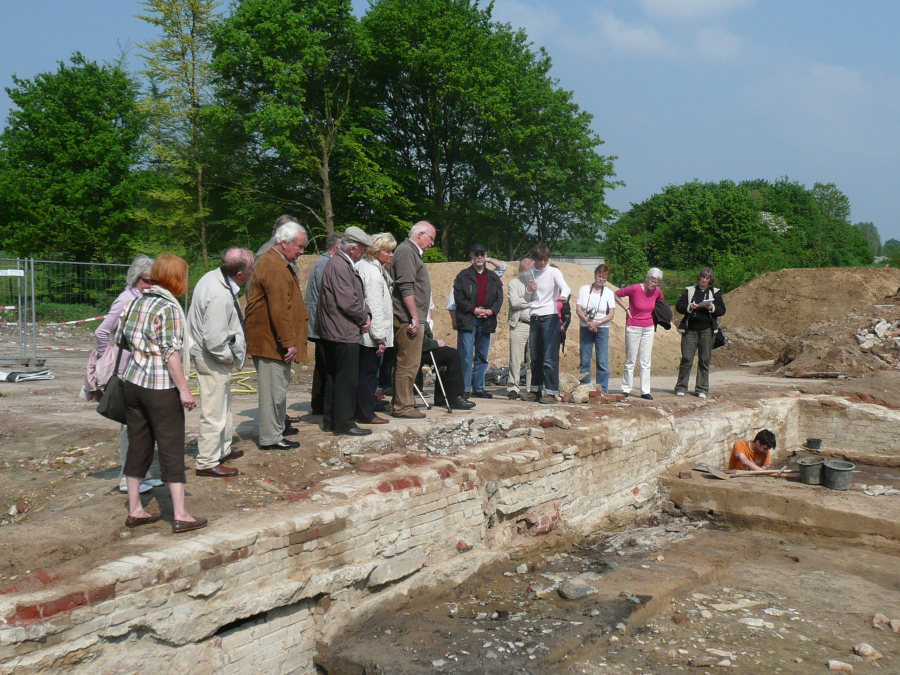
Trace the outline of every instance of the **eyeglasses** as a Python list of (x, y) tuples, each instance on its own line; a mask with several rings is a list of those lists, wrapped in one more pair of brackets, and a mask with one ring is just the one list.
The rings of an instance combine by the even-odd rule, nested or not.
[(472, 254), (474, 258), (475, 257), (486, 257), (486, 253), (484, 252), (476, 252)]
[(430, 235), (426, 232), (422, 232), (421, 235), (423, 235), (429, 238), (431, 243), (434, 244), (435, 240), (435, 237)]
[(146, 283), (151, 283), (151, 278), (142, 276), (141, 278), (140, 276), (140, 280)]

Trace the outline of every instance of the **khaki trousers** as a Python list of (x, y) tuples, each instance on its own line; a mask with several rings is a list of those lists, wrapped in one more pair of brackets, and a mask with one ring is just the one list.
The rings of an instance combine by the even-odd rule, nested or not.
[(253, 361), (258, 375), (258, 407), (259, 445), (272, 445), (282, 441), (287, 407), (286, 398), (291, 375), (291, 365), (282, 360), (253, 356)]
[(421, 321), (415, 338), (411, 338), (407, 331), (408, 323), (402, 323), (394, 319), (394, 345), (396, 349), (396, 361), (393, 374), (393, 385), (392, 414), (413, 409), (415, 405), (413, 385), (421, 366), (422, 356), (422, 347), (424, 336), (424, 325)]
[(520, 392), (519, 375), (523, 357), (526, 368), (526, 380), (525, 391), (529, 392), (531, 388), (531, 362), (529, 344), (530, 324), (520, 321), (515, 328), (510, 330), (509, 337), (509, 375), (507, 388), (508, 392)]
[(199, 423), (198, 454), (196, 462), (196, 469), (207, 469), (216, 467), (231, 450), (233, 427), (231, 381), (232, 366), (220, 364), (212, 358), (204, 355), (194, 359), (198, 379), (200, 400), (199, 406), (200, 416)]

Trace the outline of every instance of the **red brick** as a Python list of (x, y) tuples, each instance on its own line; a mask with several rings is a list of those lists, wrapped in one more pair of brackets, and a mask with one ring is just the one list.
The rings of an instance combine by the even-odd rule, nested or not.
[(0, 589), (0, 596), (5, 594), (18, 592), (20, 590), (18, 585), (13, 585)]
[(413, 487), (413, 482), (408, 478), (403, 478), (399, 479), (390, 480), (390, 484), (393, 489), (397, 491), (407, 489)]
[(440, 468), (438, 472), (440, 477), (445, 479), (458, 472), (455, 466), (451, 464), (448, 464)]
[(634, 487), (632, 491), (633, 495), (635, 495), (635, 496), (639, 494), (639, 489), (638, 487)]
[(40, 620), (40, 611), (38, 605), (17, 605), (15, 614), (8, 616), (6, 620), (10, 623), (26, 623)]
[(467, 542), (463, 540), (459, 540), (457, 544), (457, 550), (460, 552), (466, 552), (472, 549), (472, 545)]
[(51, 583), (52, 578), (45, 568), (33, 571), (32, 575), (40, 580), (44, 585)]
[(287, 495), (287, 501), (294, 503), (305, 500), (309, 499), (312, 493), (308, 491), (300, 494)]
[(418, 455), (407, 455), (402, 458), (402, 461), (409, 466), (419, 466), (429, 464), (433, 461), (425, 457)]
[(393, 489), (389, 482), (381, 482), (376, 488), (377, 491), (383, 493), (390, 493)]
[(357, 467), (358, 470), (365, 473), (384, 473), (399, 468), (401, 464), (399, 461), (394, 461), (382, 460), (380, 461), (373, 461), (362, 464)]
[(460, 490), (463, 491), (474, 489), (474, 482), (470, 480), (464, 482), (460, 484)]
[(540, 420), (540, 426), (543, 428), (548, 428), (556, 426), (556, 419), (552, 417), (545, 417)]
[(222, 564), (223, 557), (222, 554), (216, 554), (216, 555), (207, 557), (201, 560), (200, 559), (200, 564), (201, 570), (208, 570), (218, 566)]
[(110, 585), (89, 590), (87, 594), (87, 599), (90, 604), (94, 604), (115, 598), (116, 592), (115, 584), (110, 584)]
[(69, 611), (88, 604), (88, 600), (83, 592), (76, 592), (46, 603), (39, 604), (39, 608), (43, 617), (47, 618), (63, 612)]

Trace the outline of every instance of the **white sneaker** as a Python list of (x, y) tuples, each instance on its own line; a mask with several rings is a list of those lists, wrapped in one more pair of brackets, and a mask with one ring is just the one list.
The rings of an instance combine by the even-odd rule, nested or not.
[(675, 395), (679, 397), (683, 397), (685, 396), (685, 392), (683, 391), (677, 391), (676, 390)]
[[(138, 491), (142, 494), (147, 492), (155, 486), (142, 482)], [(122, 493), (127, 494), (127, 486), (126, 479), (122, 478), (119, 484), (119, 491)]]
[(161, 486), (165, 484), (162, 480), (154, 478), (146, 478), (142, 480), (142, 486), (145, 485), (151, 488), (157, 487)]
[(697, 396), (701, 399), (705, 399), (707, 398), (707, 394), (703, 392), (699, 392)]

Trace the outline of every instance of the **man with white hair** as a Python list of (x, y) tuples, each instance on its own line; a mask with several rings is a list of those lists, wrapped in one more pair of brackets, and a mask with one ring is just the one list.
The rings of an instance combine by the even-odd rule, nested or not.
[[(526, 285), (534, 279), (533, 269), (535, 263), (529, 258), (523, 258), (519, 264), (519, 275), (511, 280), (508, 286), (509, 316), (509, 371), (507, 383), (508, 398), (528, 400), (527, 394), (530, 390), (532, 378), (529, 345), (531, 302), (525, 299)], [(524, 359), (526, 373), (525, 393), (520, 393), (519, 382), (520, 369)]]
[(191, 354), (194, 358), (200, 394), (200, 414), (196, 476), (223, 478), (239, 475), (238, 469), (225, 466), (224, 462), (242, 457), (243, 450), (231, 448), (233, 429), (231, 383), (233, 368), (242, 369), (246, 355), (246, 337), (243, 317), (237, 298), (241, 286), (251, 278), (255, 265), (253, 253), (246, 248), (230, 248), (223, 254), (220, 267), (205, 274), (198, 282), (193, 292), (188, 318), (191, 341)]
[(248, 351), (253, 358), (258, 377), (259, 423), (259, 447), (264, 450), (297, 448), (301, 445), (284, 437), (299, 433), (297, 429), (286, 425), (286, 399), (293, 362), (307, 362), (306, 349), (308, 316), (297, 276), (292, 265), (304, 251), (308, 239), (305, 229), (295, 222), (286, 222), (276, 229), (273, 246), (259, 258), (247, 292), (246, 319)]
[(413, 387), (421, 363), (424, 329), (431, 299), (430, 277), (423, 258), (425, 251), (435, 243), (436, 229), (426, 221), (419, 221), (411, 229), (408, 237), (395, 250), (391, 265), (391, 276), (394, 281), (393, 302), (396, 360), (393, 376), (392, 416), (400, 418), (420, 419), (426, 416), (423, 412), (416, 410)]

